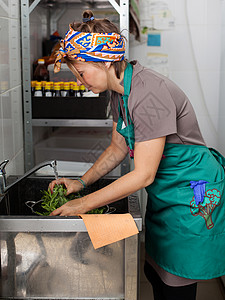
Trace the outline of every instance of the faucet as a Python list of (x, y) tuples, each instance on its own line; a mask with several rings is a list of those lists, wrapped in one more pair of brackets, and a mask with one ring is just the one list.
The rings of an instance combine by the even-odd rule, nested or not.
[(31, 175), (31, 174), (48, 165), (52, 167), (56, 179), (58, 179), (57, 164), (56, 160), (50, 161), (46, 161), (41, 163), (37, 165), (33, 168), (27, 172), (22, 176), (17, 179), (16, 181), (11, 184), (7, 186), (6, 181), (6, 173), (5, 168), (9, 160), (5, 160), (1, 163), (0, 164), (0, 201), (2, 200), (8, 190), (19, 182)]

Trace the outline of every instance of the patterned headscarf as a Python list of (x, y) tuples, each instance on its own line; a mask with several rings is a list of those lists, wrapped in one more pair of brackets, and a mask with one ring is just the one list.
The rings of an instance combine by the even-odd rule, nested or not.
[(66, 35), (64, 40), (61, 40), (61, 46), (59, 50), (55, 61), (54, 72), (56, 73), (60, 71), (62, 58), (67, 57), (73, 60), (99, 62), (109, 62), (120, 61), (124, 60), (125, 47), (125, 43), (124, 38), (120, 35), (116, 33), (91, 33), (74, 31), (70, 26), (70, 28)]

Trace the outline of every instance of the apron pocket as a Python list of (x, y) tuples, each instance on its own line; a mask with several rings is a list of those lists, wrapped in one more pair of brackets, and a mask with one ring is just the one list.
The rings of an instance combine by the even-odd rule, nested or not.
[(217, 182), (209, 183), (205, 183), (205, 190), (204, 199), (202, 203), (197, 204), (195, 198), (194, 191), (190, 186), (188, 187), (178, 188), (178, 201), (180, 205), (179, 211), (180, 215), (180, 231), (186, 234), (201, 235), (203, 234), (207, 236), (213, 235), (220, 234), (225, 232), (225, 202), (224, 204), (225, 196), (224, 189), (225, 183), (224, 179)]

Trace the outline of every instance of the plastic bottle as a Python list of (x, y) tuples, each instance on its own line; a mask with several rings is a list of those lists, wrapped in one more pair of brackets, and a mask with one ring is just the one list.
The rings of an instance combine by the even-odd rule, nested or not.
[(61, 97), (61, 83), (59, 82), (54, 82), (54, 95), (52, 96), (57, 97)]
[(45, 95), (45, 86), (47, 81), (41, 81), (42, 87), (42, 94), (44, 98)]
[(35, 90), (36, 81), (31, 81), (31, 95), (34, 96)]
[(53, 81), (49, 81), (50, 85), (50, 87), (52, 95), (53, 96), (54, 89), (54, 85)]
[(82, 85), (79, 87), (80, 97), (83, 97), (84, 95), (84, 91), (85, 93), (86, 89), (84, 85)]
[(69, 92), (70, 97), (73, 97), (74, 95), (74, 91), (73, 87), (74, 85), (74, 81), (69, 82), (70, 84), (70, 94)]
[(74, 82), (73, 87), (74, 93), (74, 97), (79, 97), (79, 85), (78, 87), (77, 82)]
[(43, 96), (42, 89), (42, 83), (40, 82), (36, 82), (35, 89), (35, 91), (34, 96), (37, 97), (42, 97)]
[(38, 59), (38, 64), (35, 70), (34, 75), (34, 80), (41, 81), (49, 81), (49, 73), (45, 65), (45, 60), (43, 59)]
[(69, 97), (70, 95), (70, 83), (68, 82), (64, 82), (63, 88), (63, 92), (60, 94), (64, 97)]
[(46, 82), (45, 87), (45, 97), (52, 97), (51, 83), (50, 82)]

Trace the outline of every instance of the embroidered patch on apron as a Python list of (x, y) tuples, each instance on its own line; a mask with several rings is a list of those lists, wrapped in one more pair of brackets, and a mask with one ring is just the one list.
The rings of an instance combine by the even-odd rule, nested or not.
[(204, 218), (206, 225), (207, 229), (211, 229), (215, 226), (212, 220), (212, 214), (215, 208), (220, 205), (220, 201), (221, 195), (220, 191), (216, 189), (212, 189), (211, 191), (210, 189), (205, 192), (204, 199), (204, 201), (197, 204), (194, 195), (190, 203), (190, 210), (192, 215), (196, 217), (196, 216), (200, 216)]

